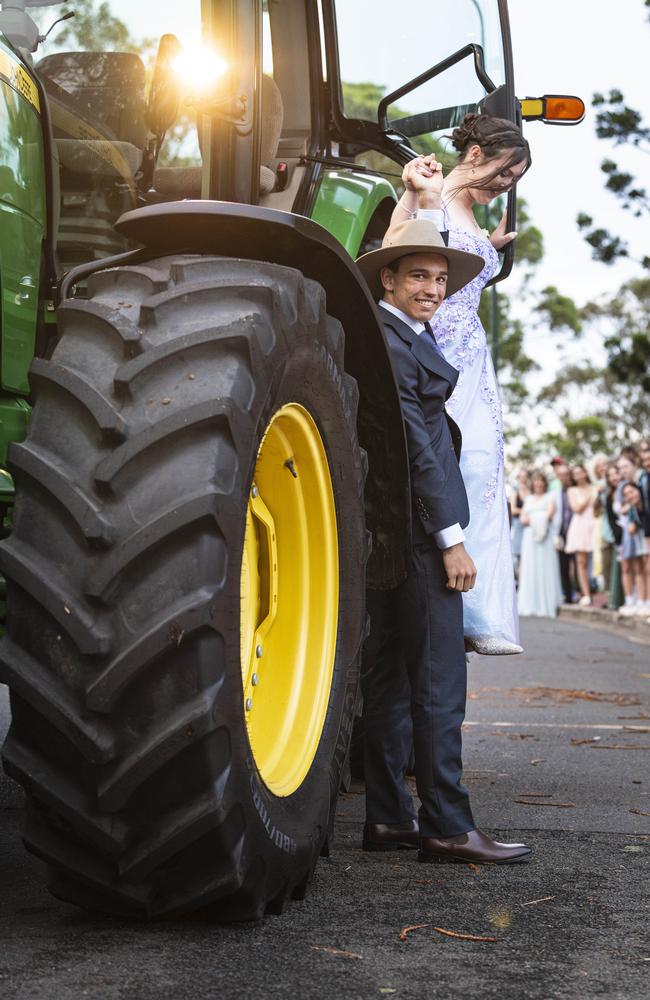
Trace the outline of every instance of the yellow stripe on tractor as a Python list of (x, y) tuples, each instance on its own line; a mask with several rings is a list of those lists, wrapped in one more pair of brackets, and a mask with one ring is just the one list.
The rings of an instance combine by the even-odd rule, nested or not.
[(20, 94), (32, 105), (36, 112), (40, 115), (40, 101), (37, 87), (34, 81), (19, 61), (4, 50), (0, 48), (0, 76), (8, 82), (10, 86)]

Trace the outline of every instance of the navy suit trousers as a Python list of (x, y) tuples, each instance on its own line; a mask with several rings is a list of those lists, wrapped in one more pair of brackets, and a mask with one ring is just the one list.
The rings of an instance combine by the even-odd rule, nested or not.
[(448, 837), (474, 829), (468, 793), (462, 785), (462, 750), (461, 727), (464, 718), (467, 681), (463, 634), (461, 593), (448, 590), (441, 552), (432, 541), (414, 545), (408, 577), (396, 590), (372, 594), (370, 605), (373, 628), (370, 643), (369, 668), (363, 681), (365, 740), (366, 820), (370, 823), (398, 823), (416, 818), (413, 800), (404, 777), (411, 750), (414, 746), (417, 791), (420, 799), (419, 823), (421, 836)]

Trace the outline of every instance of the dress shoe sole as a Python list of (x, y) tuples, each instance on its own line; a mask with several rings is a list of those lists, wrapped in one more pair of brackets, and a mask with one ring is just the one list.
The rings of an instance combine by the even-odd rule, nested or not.
[(419, 850), (418, 855), (418, 862), (425, 863), (443, 864), (447, 863), (458, 864), (492, 864), (501, 865), (508, 864), (525, 863), (530, 861), (532, 856), (532, 851), (527, 853), (508, 858), (498, 859), (484, 859), (472, 858), (443, 854), (436, 854), (431, 852)]
[(405, 842), (399, 842), (389, 843), (364, 841), (362, 845), (362, 850), (369, 852), (374, 852), (378, 853), (383, 852), (388, 852), (400, 850), (417, 850), (417, 844)]

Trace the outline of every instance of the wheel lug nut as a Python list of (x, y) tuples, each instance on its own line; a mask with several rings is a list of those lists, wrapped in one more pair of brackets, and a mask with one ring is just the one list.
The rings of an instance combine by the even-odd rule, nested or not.
[(262, 645), (257, 645), (256, 648), (256, 656), (257, 658), (261, 658), (263, 654), (263, 649)]
[(259, 679), (257, 674), (253, 672), (252, 679), (252, 684), (253, 686), (257, 686)]
[(246, 711), (251, 711), (253, 704), (252, 698), (248, 697), (250, 698), (247, 698), (245, 703)]

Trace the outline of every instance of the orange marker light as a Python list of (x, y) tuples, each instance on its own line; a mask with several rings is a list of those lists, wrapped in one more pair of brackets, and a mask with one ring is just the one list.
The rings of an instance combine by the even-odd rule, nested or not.
[(559, 120), (576, 122), (583, 119), (585, 112), (585, 106), (583, 101), (576, 97), (563, 96), (555, 97), (550, 96), (546, 98), (546, 105), (544, 118), (547, 120)]
[(527, 98), (520, 101), (522, 118), (527, 121), (541, 121), (552, 124), (562, 124), (566, 125), (577, 124), (582, 121), (585, 115), (585, 105), (581, 98), (568, 95), (546, 95), (540, 98)]

